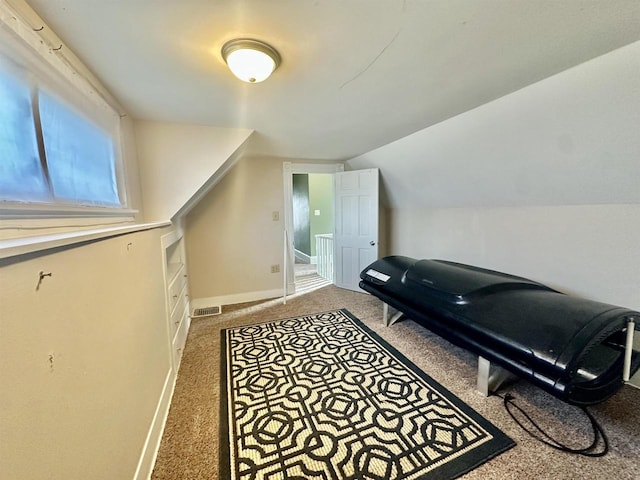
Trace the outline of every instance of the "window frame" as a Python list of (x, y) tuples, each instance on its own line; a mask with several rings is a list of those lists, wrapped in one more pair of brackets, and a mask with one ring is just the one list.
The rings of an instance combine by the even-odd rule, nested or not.
[[(49, 182), (51, 198), (43, 201), (0, 200), (0, 220), (23, 220), (22, 226), (26, 220), (29, 228), (55, 228), (60, 222), (49, 222), (42, 219), (64, 219), (95, 218), (97, 223), (106, 222), (109, 217), (118, 222), (133, 221), (138, 210), (131, 208), (123, 139), (122, 117), (117, 106), (98, 89), (94, 87), (94, 83), (72, 65), (79, 63), (72, 53), (70, 58), (63, 55), (63, 51), (52, 49), (40, 34), (17, 15), (10, 16), (8, 23), (4, 6), (0, 5), (0, 53), (11, 65), (25, 73), (32, 93), (32, 107), (35, 115), (38, 108), (36, 98), (41, 90), (56, 97), (96, 126), (104, 130), (110, 137), (113, 143), (115, 178), (120, 206), (104, 205), (87, 202), (74, 202), (56, 198)], [(36, 121), (36, 140), (41, 149), (43, 140), (41, 125)], [(5, 229), (11, 229), (14, 222), (3, 222)], [(47, 168), (40, 150), (41, 169)], [(76, 220), (74, 227), (82, 228)]]

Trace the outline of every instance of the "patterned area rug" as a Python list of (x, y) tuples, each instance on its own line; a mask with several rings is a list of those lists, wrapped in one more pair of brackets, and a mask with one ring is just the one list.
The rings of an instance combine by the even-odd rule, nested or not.
[(513, 441), (419, 369), (345, 310), (340, 310), (262, 324), (223, 330), (221, 413), (221, 478), (238, 479), (444, 479), (457, 477), (513, 446)]

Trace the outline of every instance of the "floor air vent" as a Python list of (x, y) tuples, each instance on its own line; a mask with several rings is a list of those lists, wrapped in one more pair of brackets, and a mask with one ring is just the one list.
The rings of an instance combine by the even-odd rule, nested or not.
[(200, 317), (216, 315), (221, 314), (221, 306), (211, 306), (213, 307), (209, 307), (199, 308), (195, 309), (193, 313), (192, 318), (196, 318)]

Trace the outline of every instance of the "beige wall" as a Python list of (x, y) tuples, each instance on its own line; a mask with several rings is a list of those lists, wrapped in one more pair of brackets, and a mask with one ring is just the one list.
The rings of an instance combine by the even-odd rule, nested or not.
[(145, 121), (138, 121), (134, 123), (146, 221), (156, 221), (169, 220), (188, 204), (191, 200), (223, 166), (243, 144), (251, 134), (252, 130), (177, 123)]
[[(174, 376), (165, 306), (166, 302), (160, 237), (172, 228), (155, 229), (57, 248), (0, 260), (0, 479), (132, 479), (140, 462), (140, 478), (148, 474), (161, 424), (163, 411), (167, 406)], [(25, 220), (4, 220), (0, 237), (36, 236), (132, 222), (128, 217), (73, 218)], [(133, 120), (125, 114), (121, 119), (121, 150), (128, 208), (139, 210), (133, 221), (140, 223), (145, 218)], [(122, 114), (122, 109), (65, 44), (62, 63), (68, 62)], [(31, 25), (45, 25), (24, 1), (11, 1)], [(41, 33), (54, 45), (61, 43), (47, 24)], [(147, 449), (145, 444), (157, 407), (159, 414)], [(52, 273), (37, 288), (40, 271)], [(44, 51), (43, 62), (49, 61), (51, 51)]]
[[(165, 306), (160, 238), (169, 229), (154, 229), (34, 256), (25, 256), (14, 262), (0, 260), (0, 406), (0, 477), (10, 479), (132, 479), (170, 367), (170, 357)], [(53, 273), (36, 290), (40, 271)]]
[[(186, 217), (186, 230), (185, 234), (191, 299), (198, 299), (267, 291), (282, 291), (283, 273), (271, 274), (270, 265), (279, 264), (281, 273), (283, 266), (283, 176), (281, 159), (249, 157), (241, 159)], [(273, 212), (278, 212), (279, 220), (273, 221)]]

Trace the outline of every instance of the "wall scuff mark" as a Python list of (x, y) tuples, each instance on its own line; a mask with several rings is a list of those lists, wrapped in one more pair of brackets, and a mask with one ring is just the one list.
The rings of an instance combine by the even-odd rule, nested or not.
[(52, 272), (44, 273), (44, 271), (40, 271), (39, 273), (39, 277), (38, 282), (36, 286), (36, 291), (38, 291), (41, 285), (44, 278), (47, 277), (52, 277)]

